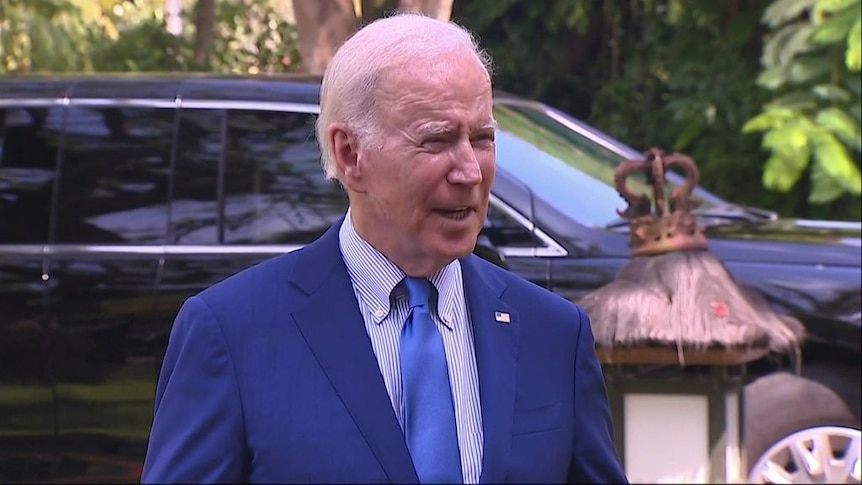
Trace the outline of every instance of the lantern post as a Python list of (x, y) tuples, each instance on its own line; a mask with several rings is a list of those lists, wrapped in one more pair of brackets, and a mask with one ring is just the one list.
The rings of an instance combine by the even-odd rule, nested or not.
[[(700, 177), (694, 161), (681, 154), (666, 155), (658, 149), (651, 149), (644, 160), (631, 160), (620, 165), (615, 173), (615, 186), (629, 206), (619, 214), (629, 220), (631, 257), (612, 282), (587, 295), (579, 302), (591, 317), (600, 362), (603, 366), (615, 425), (615, 442), (629, 480), (640, 483), (741, 483), (745, 478), (743, 394), (748, 364), (769, 354), (798, 352), (803, 326), (789, 317), (777, 315), (761, 298), (738, 285), (723, 264), (708, 251), (708, 242), (693, 210), (699, 205), (690, 196)], [(652, 196), (636, 193), (627, 186), (630, 175), (642, 172), (652, 189)], [(673, 167), (686, 173), (686, 182), (667, 195), (665, 172)]]

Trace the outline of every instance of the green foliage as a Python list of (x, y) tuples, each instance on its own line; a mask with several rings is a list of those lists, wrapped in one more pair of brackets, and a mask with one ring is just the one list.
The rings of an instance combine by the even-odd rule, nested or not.
[(855, 20), (847, 37), (847, 48), (845, 58), (845, 63), (848, 68), (853, 71), (859, 71), (862, 66), (862, 13), (860, 13)]
[(752, 8), (729, 15), (726, 2), (679, 2), (684, 8), (670, 16), (669, 2), (653, 2), (653, 9), (627, 14), (632, 16), (621, 39), (622, 60), (619, 76), (597, 86), (588, 121), (641, 150), (654, 146), (689, 154), (696, 160), (701, 170), (703, 186), (737, 203), (773, 208), (785, 213), (797, 212), (794, 206), (780, 207), (764, 196), (758, 182), (764, 159), (758, 152), (757, 136), (739, 136), (739, 130), (744, 121), (754, 115), (768, 95), (753, 88), (758, 69), (757, 58), (746, 54), (757, 35), (761, 10)]
[[(181, 71), (188, 70), (189, 49), (184, 39), (168, 34), (161, 20), (154, 16), (142, 20), (138, 23), (122, 30), (122, 34), (115, 40), (104, 35), (94, 38), (91, 54), (94, 71), (113, 72)], [(142, 50), (140, 46), (148, 46)]]
[(162, 1), (126, 0), (0, 0), (6, 2), (0, 14), (0, 72), (47, 72), (170, 71), (199, 70), (229, 73), (259, 73), (297, 70), (299, 66), (295, 27), (278, 15), (269, 0), (218, 0), (212, 60), (206, 65), (195, 65), (192, 46), (194, 35), (194, 1), (184, 0), (186, 25), (182, 35), (174, 36), (166, 30)]
[(808, 201), (813, 204), (825, 204), (848, 194), (859, 196), (862, 192), (860, 121), (859, 110), (860, 98), (857, 86), (860, 82), (858, 56), (859, 44), (852, 41), (859, 24), (861, 0), (776, 0), (764, 13), (763, 21), (776, 30), (768, 37), (761, 60), (764, 70), (758, 78), (758, 84), (778, 96), (770, 102), (766, 103), (759, 114), (751, 118), (741, 129), (746, 133), (763, 132), (762, 146), (771, 153), (762, 175), (765, 187), (784, 192), (791, 190), (807, 171), (810, 178)]
[[(495, 87), (546, 102), (583, 119), (641, 151), (652, 146), (685, 152), (699, 163), (702, 185), (733, 202), (767, 208), (792, 216), (860, 219), (862, 210), (857, 194), (860, 147), (859, 127), (862, 116), (860, 70), (860, 0), (635, 0), (454, 0), (453, 18), (478, 33), (483, 45), (491, 51), (496, 63)], [(227, 73), (266, 73), (299, 69), (295, 29), (273, 10), (280, 0), (218, 0), (212, 54), (205, 65), (194, 64), (194, 0), (185, 0), (183, 35), (173, 36), (164, 29), (163, 0), (0, 0), (0, 72), (123, 71), (198, 70)], [(361, 0), (365, 11), (383, 11), (395, 0)], [(762, 50), (759, 46), (765, 30), (768, 34)]]
[(554, 1), (493, 0), (455, 0), (453, 4), (453, 18), (477, 33), (482, 43), (492, 54), (495, 64), (495, 83), (504, 89), (524, 96), (547, 100), (553, 99), (555, 105), (562, 107), (578, 107), (573, 112), (581, 112), (581, 107), (589, 105), (593, 88), (589, 73), (591, 62), (582, 62), (601, 49), (595, 34), (589, 28), (596, 15), (602, 16), (602, 4), (590, 0)]
[(221, 0), (216, 3), (217, 7), (216, 35), (214, 40), (212, 69), (221, 72), (254, 74), (293, 71), (299, 68), (298, 38), (295, 26), (280, 18), (268, 0)]
[[(858, 197), (852, 197), (815, 164), (799, 167), (798, 158), (763, 151), (761, 133), (741, 130), (746, 123), (763, 131), (775, 124), (787, 124), (798, 118), (798, 111), (809, 113), (809, 123), (829, 126), (828, 132), (845, 143), (852, 130), (845, 117), (839, 119), (831, 112), (817, 116), (827, 103), (842, 103), (851, 119), (858, 119), (862, 106), (854, 106), (849, 102), (858, 98), (860, 88), (847, 79), (833, 83), (831, 64), (817, 61), (824, 48), (811, 40), (820, 24), (795, 24), (816, 5), (828, 15), (848, 7), (847, 1), (787, 0), (708, 1), (696, 0), (603, 0), (561, 0), (534, 2), (514, 0), (455, 0), (453, 17), (477, 32), (494, 57), (498, 68), (495, 83), (498, 88), (541, 100), (581, 118), (641, 151), (652, 146), (685, 152), (699, 163), (702, 185), (733, 202), (772, 209), (786, 216), (859, 219), (862, 215)], [(768, 25), (795, 25), (792, 29), (771, 34), (778, 38), (761, 52), (760, 41)], [(811, 86), (802, 97), (782, 88), (789, 80)], [(825, 204), (812, 205), (808, 198), (814, 183), (824, 198), (812, 197), (812, 201), (833, 200)], [(769, 172), (769, 187), (790, 187), (784, 192), (764, 189), (765, 172)], [(790, 166), (787, 175), (768, 168)], [(763, 113), (762, 107), (773, 99), (772, 110)], [(759, 88), (758, 82), (775, 87), (776, 91)], [(848, 49), (847, 57), (858, 56), (858, 49)], [(813, 158), (814, 140), (805, 145)]]
[(818, 0), (776, 0), (766, 9), (763, 15), (763, 20), (765, 24), (772, 28), (779, 26), (795, 19), (808, 10), (815, 6)]
[(0, 72), (24, 72), (46, 70), (58, 72), (82, 70), (90, 67), (85, 47), (78, 41), (88, 35), (87, 25), (83, 21), (76, 7), (69, 2), (54, 0), (6, 0), (0, 11)]

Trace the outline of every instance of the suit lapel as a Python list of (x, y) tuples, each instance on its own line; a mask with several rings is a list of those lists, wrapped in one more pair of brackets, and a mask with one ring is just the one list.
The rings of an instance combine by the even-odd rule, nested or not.
[[(500, 298), (505, 288), (505, 283), (490, 272), (482, 270), (478, 257), (472, 256), (461, 260), (464, 278), (465, 293), (473, 327), (484, 435), (484, 446), (482, 471), (480, 483), (504, 483), (510, 453), (514, 410), (519, 320), (517, 313)], [(509, 323), (499, 321), (495, 316), (497, 312), (509, 314)], [(505, 320), (505, 316), (500, 314), (501, 320)]]
[(304, 249), (291, 278), (296, 285), (308, 295), (308, 300), (301, 310), (293, 312), (293, 316), (306, 341), (392, 483), (418, 483), (417, 477), (375, 357), (348, 274), (343, 262), (338, 244), (338, 229), (341, 223), (336, 223), (324, 236)]

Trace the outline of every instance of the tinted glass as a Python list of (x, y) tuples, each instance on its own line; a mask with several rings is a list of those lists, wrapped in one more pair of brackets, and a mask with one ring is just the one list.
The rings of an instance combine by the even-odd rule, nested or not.
[(56, 243), (153, 244), (162, 243), (166, 241), (168, 180), (172, 148), (172, 134), (175, 123), (175, 111), (171, 109), (145, 108), (97, 108), (69, 106), (66, 126), (56, 225)]
[(321, 166), (319, 148), (313, 134), (315, 116), (311, 114), (266, 112), (233, 111), (228, 114), (227, 160), (225, 178), (224, 242), (230, 244), (263, 244), (267, 243), (302, 244), (310, 242), (321, 234), (343, 214), (347, 206), (346, 194), (336, 183), (325, 180)]
[(29, 258), (4, 249), (4, 243), (43, 244), (48, 242), (48, 226), (51, 198), (62, 120), (62, 108), (0, 108), (0, 483), (37, 482), (52, 482), (55, 457), (52, 445), (56, 430), (56, 410), (52, 382), (54, 362), (50, 344), (54, 323), (45, 318), (46, 284), (42, 279), (45, 269), (45, 261), (37, 257)]
[(181, 115), (179, 147), (171, 218), (174, 241), (179, 244), (306, 244), (321, 234), (345, 212), (347, 205), (346, 195), (336, 183), (325, 180), (321, 166), (318, 146), (313, 134), (315, 116), (311, 114), (237, 110), (233, 111), (189, 110)]
[(223, 138), (226, 127), (226, 113), (222, 110), (182, 110), (178, 125), (177, 156), (171, 201), (171, 231), (169, 240), (171, 244), (217, 244), (219, 240), (219, 197), (218, 192), (220, 168), (224, 154)]
[(510, 247), (528, 248), (543, 247), (544, 245), (525, 227), (507, 214), (502, 210), (491, 204), (489, 207), (485, 224), (482, 232), (494, 246), (499, 248)]
[[(626, 201), (618, 194), (613, 181), (615, 169), (623, 160), (619, 155), (566, 126), (546, 113), (532, 107), (496, 104), (493, 111), (498, 122), (497, 143), (497, 162), (500, 169), (509, 173), (528, 186), (535, 194), (562, 212), (588, 226), (601, 227), (619, 219), (617, 209), (626, 209)], [(642, 174), (633, 174), (628, 183), (629, 188), (637, 192), (648, 194), (652, 193)], [(670, 182), (666, 187), (669, 192), (676, 186)]]
[(48, 242), (48, 226), (52, 191), (62, 120), (62, 108), (0, 108), (0, 243), (33, 243), (42, 244)]

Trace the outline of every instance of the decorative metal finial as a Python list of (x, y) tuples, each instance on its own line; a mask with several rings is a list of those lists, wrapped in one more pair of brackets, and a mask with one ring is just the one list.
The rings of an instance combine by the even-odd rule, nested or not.
[[(693, 160), (685, 155), (675, 153), (667, 156), (659, 148), (652, 148), (647, 152), (645, 160), (627, 160), (615, 170), (615, 187), (620, 194), (629, 204), (625, 210), (617, 211), (620, 216), (630, 220), (631, 233), (630, 244), (632, 256), (652, 255), (685, 250), (707, 250), (708, 242), (697, 222), (697, 217), (690, 212), (699, 206), (699, 202), (690, 198), (692, 190), (697, 186), (699, 179), (699, 172)], [(645, 172), (647, 183), (653, 187), (652, 200), (648, 195), (635, 193), (626, 186), (628, 177), (635, 172)], [(673, 190), (668, 201), (665, 189), (666, 181), (665, 174), (670, 167), (678, 167), (686, 173), (685, 183)]]

